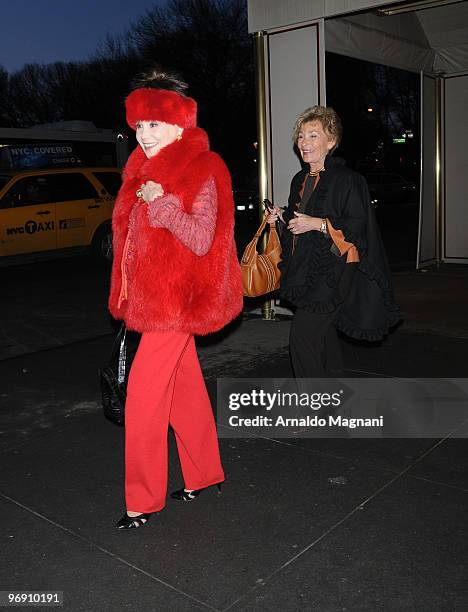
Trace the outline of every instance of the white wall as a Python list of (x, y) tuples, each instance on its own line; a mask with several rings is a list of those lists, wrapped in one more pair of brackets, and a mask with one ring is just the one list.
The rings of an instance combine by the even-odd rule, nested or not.
[(445, 79), (445, 94), (444, 98), (445, 114), (444, 137), (445, 161), (445, 186), (444, 229), (445, 246), (443, 257), (445, 261), (465, 263), (468, 261), (468, 120), (468, 74)]
[(389, 0), (385, 1), (379, 0), (248, 0), (248, 21), (249, 33), (276, 28), (341, 14), (346, 14), (364, 9), (393, 4), (400, 0)]
[(307, 108), (319, 103), (320, 91), (320, 74), (323, 69), (324, 52), (320, 47), (319, 23), (297, 29), (272, 34), (267, 37), (269, 92), (267, 89), (267, 99), (269, 107), (270, 165), (270, 191), (274, 204), (286, 205), (292, 176), (300, 170), (300, 163), (293, 151), (292, 134), (293, 126), (298, 115)]
[(436, 143), (437, 121), (437, 83), (434, 77), (422, 74), (421, 81), (421, 147), (422, 155), (419, 224), (417, 261), (417, 268), (433, 263), (437, 257), (437, 226), (436, 189), (437, 151)]

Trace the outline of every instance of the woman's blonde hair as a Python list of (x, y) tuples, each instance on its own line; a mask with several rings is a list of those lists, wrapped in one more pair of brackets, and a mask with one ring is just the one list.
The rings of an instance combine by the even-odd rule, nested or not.
[(306, 109), (299, 115), (295, 123), (293, 131), (293, 140), (294, 144), (297, 144), (299, 134), (304, 124), (313, 121), (319, 121), (321, 124), (325, 133), (329, 136), (335, 139), (335, 144), (330, 151), (330, 155), (337, 148), (340, 143), (342, 135), (342, 123), (337, 113), (333, 108), (316, 105)]

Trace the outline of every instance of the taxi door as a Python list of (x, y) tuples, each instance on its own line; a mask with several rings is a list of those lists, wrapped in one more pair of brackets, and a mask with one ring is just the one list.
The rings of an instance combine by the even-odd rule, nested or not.
[(35, 175), (17, 179), (6, 192), (0, 201), (0, 256), (16, 255), (56, 249), (55, 205), (50, 202), (49, 186), (46, 176)]
[(96, 225), (100, 223), (101, 214), (100, 210), (102, 205), (101, 200), (95, 188), (82, 171), (64, 172), (51, 175), (53, 197), (56, 203), (57, 235), (57, 248), (63, 248), (89, 245)]

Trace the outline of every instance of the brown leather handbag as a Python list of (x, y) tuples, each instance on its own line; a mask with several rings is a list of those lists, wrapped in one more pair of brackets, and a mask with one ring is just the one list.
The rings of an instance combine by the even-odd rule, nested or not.
[(250, 297), (257, 297), (273, 291), (279, 288), (280, 284), (280, 271), (277, 266), (281, 259), (281, 245), (275, 224), (270, 224), (268, 240), (263, 254), (257, 253), (257, 243), (267, 224), (267, 215), (265, 217), (251, 242), (245, 248), (241, 261), (241, 266), (244, 295)]

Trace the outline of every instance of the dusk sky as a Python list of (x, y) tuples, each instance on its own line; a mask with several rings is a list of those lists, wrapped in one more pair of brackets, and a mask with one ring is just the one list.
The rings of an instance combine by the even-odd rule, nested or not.
[(1, 14), (2, 20), (0, 42), (0, 64), (10, 73), (22, 68), (25, 63), (48, 63), (58, 61), (85, 60), (89, 58), (108, 34), (118, 34), (123, 32), (147, 10), (156, 5), (163, 6), (167, 0), (14, 0), (1, 3)]

